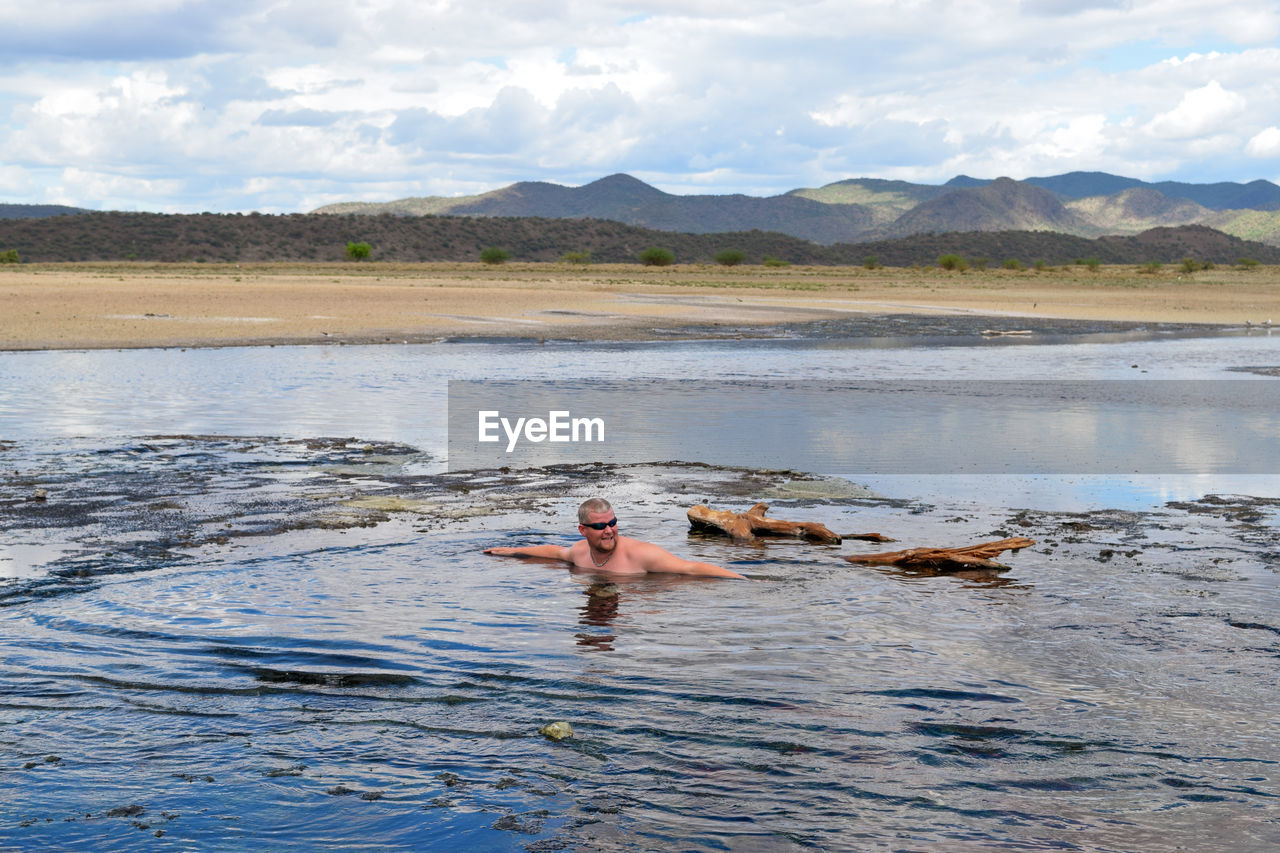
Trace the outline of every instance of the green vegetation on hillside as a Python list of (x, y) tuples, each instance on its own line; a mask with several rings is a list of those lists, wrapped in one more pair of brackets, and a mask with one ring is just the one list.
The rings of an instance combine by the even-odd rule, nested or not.
[(1223, 232), (1247, 240), (1256, 241), (1272, 245), (1280, 245), (1280, 211), (1235, 210), (1237, 211), (1225, 211), (1204, 223)]
[(376, 250), (378, 262), (475, 261), (484, 248), (498, 246), (525, 261), (635, 263), (640, 246), (664, 247), (683, 263), (712, 263), (719, 253), (741, 250), (746, 258), (772, 258), (774, 263), (862, 266), (870, 255), (878, 266), (934, 265), (942, 255), (991, 259), (1039, 258), (1052, 265), (1070, 264), (1076, 258), (1096, 258), (1103, 264), (1136, 264), (1153, 259), (1175, 264), (1187, 257), (1229, 265), (1246, 256), (1268, 264), (1280, 263), (1280, 248), (1244, 241), (1201, 226), (1155, 229), (1135, 236), (1088, 239), (1049, 232), (976, 232), (921, 234), (895, 240), (821, 245), (775, 232), (754, 231), (713, 234), (691, 234), (644, 229), (601, 220), (488, 217), (375, 217), (327, 215), (195, 214), (91, 213), (47, 218), (0, 220), (0, 245), (19, 253), (23, 262), (111, 261), (115, 260), (239, 262), (343, 261), (349, 257), (346, 247), (354, 231)]

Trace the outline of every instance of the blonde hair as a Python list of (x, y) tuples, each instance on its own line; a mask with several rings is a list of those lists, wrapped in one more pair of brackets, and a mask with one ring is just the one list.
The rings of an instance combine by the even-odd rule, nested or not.
[(589, 513), (599, 513), (612, 512), (611, 504), (606, 500), (602, 498), (596, 497), (583, 502), (578, 509), (578, 519), (580, 524), (585, 524), (589, 522)]

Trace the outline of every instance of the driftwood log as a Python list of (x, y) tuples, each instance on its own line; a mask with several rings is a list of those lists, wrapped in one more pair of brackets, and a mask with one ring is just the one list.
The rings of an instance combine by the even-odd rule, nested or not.
[(1034, 540), (1022, 536), (957, 548), (916, 548), (886, 553), (842, 556), (845, 561), (861, 565), (889, 565), (913, 571), (934, 572), (964, 571), (976, 569), (1005, 570), (1009, 568), (993, 559), (1004, 551), (1022, 549), (1035, 544)]
[(714, 510), (705, 505), (695, 505), (689, 509), (687, 515), (692, 528), (699, 531), (723, 533), (738, 541), (749, 541), (758, 536), (787, 536), (803, 538), (825, 544), (841, 544), (841, 536), (831, 531), (822, 524), (814, 522), (795, 522), (764, 517), (769, 507), (764, 503), (757, 503), (745, 512), (740, 513), (724, 510)]

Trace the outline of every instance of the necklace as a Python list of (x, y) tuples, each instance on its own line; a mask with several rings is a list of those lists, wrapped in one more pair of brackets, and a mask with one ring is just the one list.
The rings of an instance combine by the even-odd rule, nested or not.
[(612, 557), (614, 552), (610, 551), (603, 561), (596, 563), (593, 549), (589, 548), (589, 557), (596, 568), (602, 568), (607, 564)]

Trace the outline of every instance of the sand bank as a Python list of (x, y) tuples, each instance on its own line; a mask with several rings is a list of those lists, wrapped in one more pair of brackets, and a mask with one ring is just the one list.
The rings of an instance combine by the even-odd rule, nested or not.
[(788, 268), (685, 266), (646, 268), (634, 265), (509, 264), (495, 268), (477, 264), (158, 265), (122, 263), (0, 266), (0, 350), (261, 344), (413, 342), (463, 336), (633, 340), (680, 335), (703, 336), (709, 328), (746, 336), (767, 327), (826, 320), (896, 314), (991, 318), (992, 328), (1010, 329), (1054, 319), (1143, 323), (1257, 325), (1280, 316), (1280, 269), (1140, 272), (1133, 267), (1110, 267), (1093, 273), (1081, 266), (1039, 271), (993, 270), (961, 273), (930, 269)]

